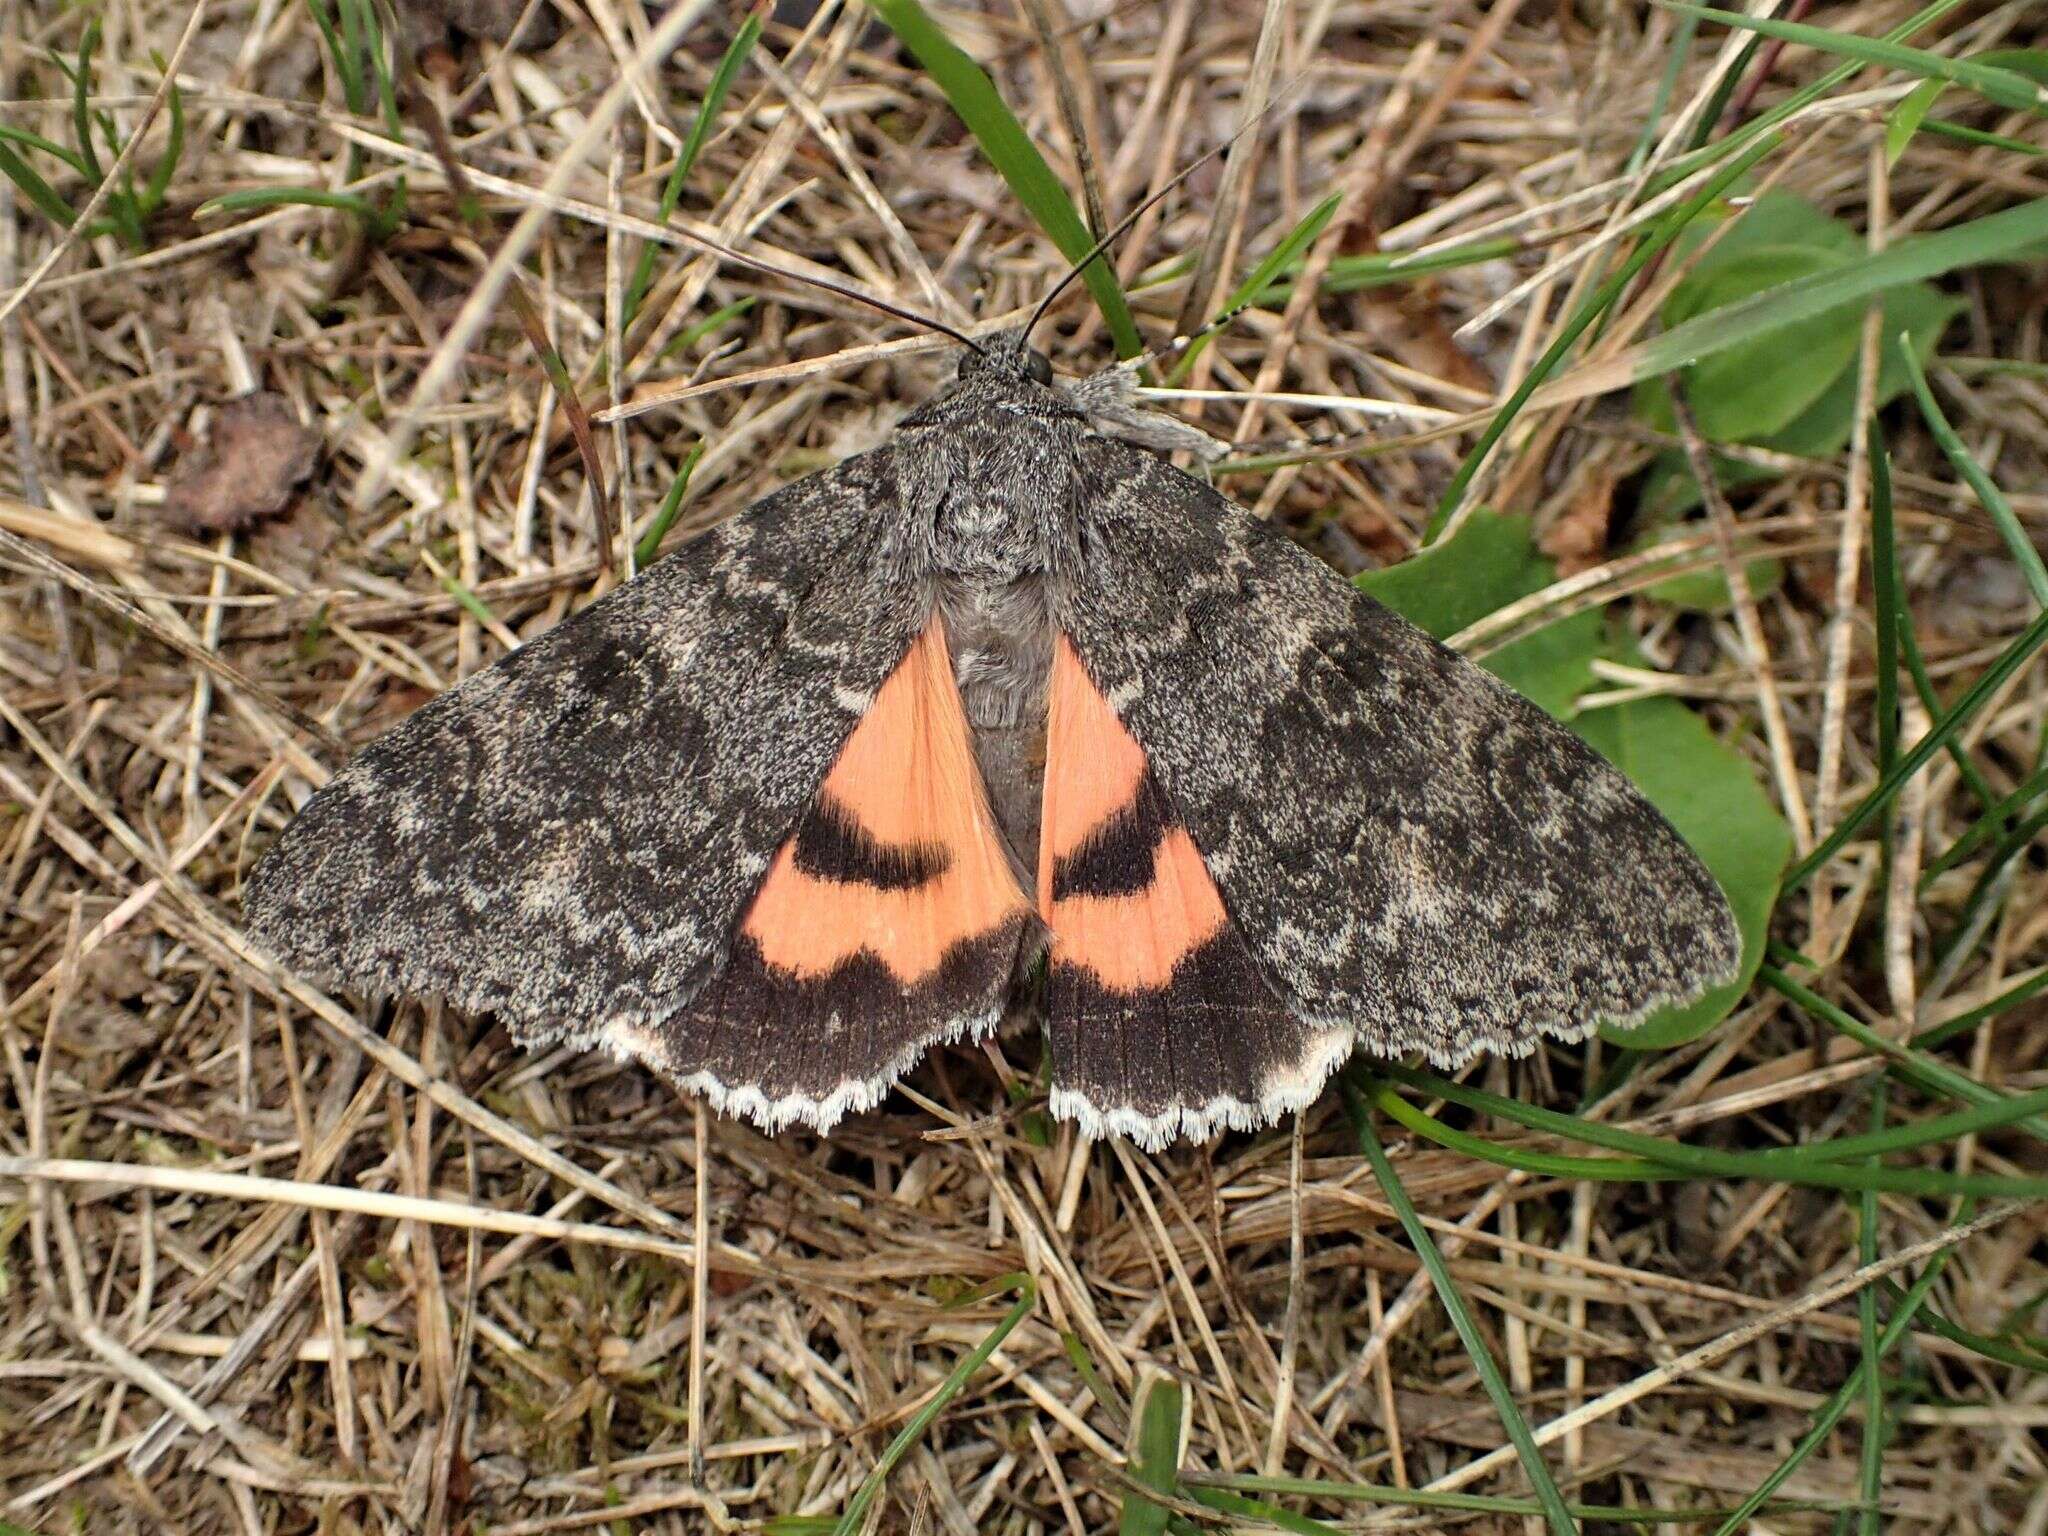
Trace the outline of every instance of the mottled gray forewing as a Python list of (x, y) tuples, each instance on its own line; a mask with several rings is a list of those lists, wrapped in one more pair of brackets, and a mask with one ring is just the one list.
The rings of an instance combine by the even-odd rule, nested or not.
[(293, 968), (364, 991), (441, 996), (470, 1011), (497, 1010), (525, 1037), (593, 1038), (605, 1025), (654, 1025), (678, 1012), (722, 961), (744, 906), (872, 696), (912, 642), (922, 617), (879, 560), (898, 499), (886, 447), (782, 489), (425, 707), (351, 761), (306, 807), (251, 874), (244, 903), (253, 934)]
[(1616, 769), (1532, 704), (1338, 577), (1277, 532), (1156, 456), (1108, 438), (1091, 438), (1081, 452), (1082, 569), (1058, 618), (1185, 821), (1268, 981), (1304, 1020), (1353, 1026), (1363, 1047), (1388, 1054), (1419, 1048), (1444, 1063), (1484, 1050), (1526, 1051), (1540, 1034), (1572, 1036), (1699, 994), (1734, 973), (1740, 940), (1722, 892), (1689, 848)]

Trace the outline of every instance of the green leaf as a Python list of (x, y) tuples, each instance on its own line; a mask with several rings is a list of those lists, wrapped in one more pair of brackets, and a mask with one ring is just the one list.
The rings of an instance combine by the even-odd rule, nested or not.
[[(1829, 457), (1847, 444), (1856, 405), (1857, 381), (1854, 368), (1846, 368), (1802, 416), (1778, 432), (1761, 440), (1759, 446), (1804, 457)], [(1967, 307), (1966, 300), (1918, 282), (1886, 293), (1883, 302), (1883, 335), (1889, 339), (1904, 333), (1911, 337), (1914, 359), (1924, 365), (1949, 323)], [(1912, 379), (1895, 344), (1882, 347), (1874, 405), (1881, 408), (1908, 392)]]
[[(981, 68), (945, 35), (918, 0), (869, 0), (873, 8), (929, 73), (990, 161), (1023, 204), (1070, 262), (1086, 257), (1097, 241), (1076, 211), (1067, 192)], [(1142, 342), (1108, 258), (1099, 254), (1081, 274), (1110, 328), (1120, 355), (1129, 358), (1142, 350)]]
[[(1894, 166), (1949, 82), (1939, 77), (1922, 81), (1894, 110), (1886, 124), (1887, 163)], [(1970, 55), (1972, 62), (2012, 71), (2042, 84), (2048, 84), (2048, 49), (1998, 49)]]
[(1707, 358), (1760, 337), (1777, 334), (1805, 319), (1865, 301), (1906, 284), (1970, 266), (2030, 257), (2048, 236), (2048, 198), (2038, 198), (1932, 234), (1910, 237), (1849, 265), (1786, 282), (1677, 325), (1635, 350), (1629, 365), (1636, 381), (1695, 365)]
[[(1676, 243), (1678, 255), (1691, 264), (1680, 287), (1743, 264), (1753, 249), (1795, 246), (1812, 246), (1853, 257), (1864, 249), (1863, 239), (1847, 225), (1796, 193), (1774, 187), (1750, 199), (1731, 199), (1722, 210), (1702, 218), (1684, 232)], [(1687, 316), (1668, 303), (1663, 317), (1673, 323)]]
[[(1683, 372), (1684, 386), (1702, 432), (1711, 441), (1754, 441), (1793, 423), (1851, 364), (1858, 348), (1861, 306), (1845, 306), (1798, 319), (1769, 334), (1712, 355)], [(1838, 270), (1852, 260), (1811, 245), (1756, 249), (1740, 267), (1724, 267), (1684, 295), (1704, 314), (1786, 283)]]
[[(1479, 509), (1469, 516), (1457, 535), (1392, 567), (1359, 575), (1354, 584), (1439, 639), (1445, 639), (1505, 606), (1547, 586), (1554, 578), (1554, 567), (1534, 547), (1529, 518)], [(1555, 716), (1567, 717), (1577, 696), (1595, 684), (1592, 662), (1602, 647), (1603, 624), (1598, 612), (1587, 612), (1551, 623), (1488, 654), (1480, 663)]]
[(1742, 956), (1736, 979), (1690, 1004), (1661, 1010), (1633, 1029), (1603, 1026), (1603, 1037), (1631, 1049), (1661, 1049), (1685, 1043), (1706, 1032), (1740, 1001), (1760, 964), (1782, 873), (1793, 848), (1790, 829), (1742, 756), (1720, 741), (1696, 713), (1670, 697), (1635, 700), (1582, 714), (1573, 724), (1593, 747), (1620, 767), (1698, 854), (1729, 900), (1742, 935)]
[[(1746, 442), (1793, 456), (1820, 458), (1839, 452), (1849, 439), (1857, 396), (1856, 360), (1865, 300), (1807, 316), (1780, 330), (1747, 339), (1682, 372), (1686, 393), (1710, 442)], [(1711, 324), (1711, 316), (1782, 288), (1799, 277), (1824, 276), (1867, 260), (1862, 236), (1795, 195), (1775, 190), (1758, 198), (1705, 249), (1666, 302), (1662, 319), (1674, 329)], [(1702, 500), (1686, 454), (1673, 448), (1655, 460), (1638, 493), (1639, 547), (1645, 547)], [(1924, 361), (1964, 302), (1923, 282), (1908, 282), (1883, 293), (1885, 335), (1909, 334), (1917, 357)], [(1651, 594), (1676, 605), (1717, 610), (1727, 604), (1726, 584), (1712, 574)], [(1645, 378), (1636, 387), (1634, 414), (1657, 431), (1676, 429), (1662, 379)], [(1893, 348), (1882, 352), (1876, 403), (1883, 406), (1908, 390), (1910, 378)], [(1730, 489), (1775, 479), (1768, 469), (1717, 456), (1720, 483)], [(1716, 230), (1712, 225), (1689, 232), (1679, 244), (1688, 255)]]
[[(1136, 1406), (1137, 1442), (1131, 1464), (1131, 1475), (1139, 1485), (1165, 1495), (1173, 1495), (1178, 1480), (1183, 1396), (1178, 1384), (1162, 1374), (1149, 1377)], [(1119, 1528), (1120, 1536), (1160, 1536), (1167, 1528), (1170, 1511), (1165, 1505), (1148, 1500), (1134, 1490), (1126, 1494)]]
[[(1625, 772), (1695, 849), (1728, 896), (1743, 935), (1743, 958), (1738, 980), (1685, 1007), (1665, 1010), (1614, 1039), (1635, 1049), (1662, 1048), (1695, 1038), (1726, 1014), (1742, 996), (1760, 960), (1781, 871), (1791, 851), (1790, 831), (1742, 756), (1720, 742), (1698, 716), (1674, 699), (1639, 700), (1573, 716), (1576, 699), (1595, 685), (1594, 660), (1610, 650), (1600, 613), (1588, 612), (1552, 623), (1487, 656), (1483, 665), (1568, 724)], [(1355, 579), (1360, 588), (1442, 639), (1552, 582), (1555, 570), (1533, 545), (1528, 518), (1476, 510), (1454, 537), (1398, 565)], [(1639, 655), (1622, 658), (1643, 666)]]

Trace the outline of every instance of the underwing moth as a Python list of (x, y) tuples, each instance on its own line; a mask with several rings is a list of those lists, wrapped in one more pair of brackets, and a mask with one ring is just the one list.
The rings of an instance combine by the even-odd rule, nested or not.
[(832, 1124), (875, 1103), (935, 1044), (990, 1035), (1022, 998), (1043, 1022), (1054, 1115), (1149, 1145), (1261, 1125), (1310, 1103), (1354, 1050), (1454, 1065), (1482, 1051), (1518, 1053), (1695, 997), (1736, 973), (1740, 939), (1722, 891), (1680, 837), (1619, 772), (1541, 710), (1369, 597), (1168, 457), (1193, 430), (1139, 406), (1128, 366), (1069, 383), (1015, 331), (961, 351), (956, 380), (877, 447), (776, 491), (425, 706), (359, 755), (306, 805), (249, 876), (245, 911), (256, 939), (298, 972), (369, 993), (432, 996), (503, 1019), (523, 1043), (602, 1047), (767, 1128)]

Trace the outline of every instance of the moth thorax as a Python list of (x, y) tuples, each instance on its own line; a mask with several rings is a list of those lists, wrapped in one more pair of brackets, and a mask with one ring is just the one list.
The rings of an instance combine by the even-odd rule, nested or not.
[(1016, 496), (986, 491), (946, 496), (933, 523), (932, 566), (943, 575), (972, 586), (996, 588), (1042, 573), (1045, 568), (1045, 529)]

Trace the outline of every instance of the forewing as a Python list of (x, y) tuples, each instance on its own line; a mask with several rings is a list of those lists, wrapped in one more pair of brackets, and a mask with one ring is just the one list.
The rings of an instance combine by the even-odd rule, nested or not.
[(426, 706), (354, 759), (310, 802), (251, 874), (244, 903), (253, 934), (293, 968), (364, 991), (441, 996), (470, 1011), (496, 1010), (525, 1038), (593, 1041), (609, 1030), (657, 1027), (678, 1014), (723, 961), (743, 911), (863, 713), (924, 623), (913, 595), (890, 582), (877, 555), (898, 500), (887, 448), (786, 487)]
[(1612, 766), (1529, 702), (1354, 588), (1250, 514), (1145, 450), (1096, 436), (1082, 447), (1081, 573), (1066, 586), (1058, 620), (1093, 680), (1140, 745), (1165, 796), (1189, 830), (1262, 974), (1296, 1017), (1313, 1026), (1350, 1026), (1366, 1049), (1387, 1055), (1420, 1048), (1438, 1063), (1456, 1063), (1481, 1050), (1527, 1051), (1540, 1035), (1583, 1036), (1603, 1018), (1626, 1022), (1727, 980), (1736, 967), (1740, 940), (1720, 888), (1670, 826)]

